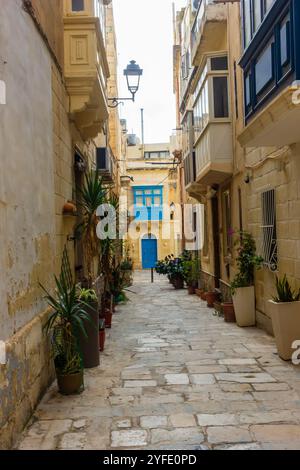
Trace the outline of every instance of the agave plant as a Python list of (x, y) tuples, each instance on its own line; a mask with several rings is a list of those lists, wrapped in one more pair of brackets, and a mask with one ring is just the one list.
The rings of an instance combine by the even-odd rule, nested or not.
[(81, 300), (79, 303), (75, 285), (69, 288), (63, 277), (59, 279), (55, 276), (56, 294), (52, 296), (41, 284), (41, 287), (46, 294), (45, 298), (48, 304), (53, 309), (45, 326), (46, 333), (51, 334), (55, 366), (57, 371), (62, 375), (74, 374), (80, 371), (83, 367), (81, 354), (79, 346), (79, 339), (82, 334), (87, 338), (85, 327), (85, 322), (91, 322), (90, 317), (85, 310), (90, 306)]
[(277, 294), (278, 295), (273, 298), (276, 303), (287, 303), (300, 301), (300, 288), (298, 291), (292, 290), (291, 286), (287, 278), (286, 274), (285, 274), (282, 279), (276, 277), (276, 284)]

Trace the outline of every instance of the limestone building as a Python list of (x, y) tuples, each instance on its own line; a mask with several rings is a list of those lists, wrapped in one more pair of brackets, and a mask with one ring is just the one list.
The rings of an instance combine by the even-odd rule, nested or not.
[[(299, 17), (299, 5), (297, 1), (272, 0), (263, 2), (188, 1), (186, 7), (174, 16), (174, 89), (176, 93), (178, 106), (177, 115), (183, 145), (177, 150), (182, 153), (184, 181), (186, 192), (185, 201), (197, 201), (204, 205), (204, 226), (205, 242), (201, 252), (202, 270), (201, 280), (207, 290), (219, 288), (225, 301), (230, 299), (230, 282), (236, 274), (234, 240), (233, 233), (242, 230), (250, 231), (255, 237), (258, 252), (264, 259), (263, 268), (256, 275), (257, 324), (271, 332), (271, 323), (266, 303), (274, 293), (275, 276), (287, 274), (293, 285), (298, 286), (300, 281), (299, 264), (300, 214), (299, 197), (299, 135), (299, 89), (296, 82), (299, 78), (299, 43), (297, 21)], [(250, 8), (250, 3), (256, 4), (254, 9)]]
[(178, 167), (178, 163), (172, 153), (173, 148), (171, 143), (142, 144), (135, 135), (127, 135), (125, 150), (125, 167), (123, 196), (128, 212), (129, 233), (125, 238), (129, 253), (133, 261), (135, 269), (149, 269), (154, 267), (157, 260), (161, 259), (170, 254), (178, 255), (181, 251), (181, 222), (180, 199), (180, 187)]
[(108, 84), (112, 91), (116, 92), (116, 53), (111, 0), (12, 0), (1, 2), (0, 25), (0, 80), (6, 84), (6, 104), (0, 104), (0, 267), (0, 341), (6, 352), (6, 361), (0, 367), (0, 448), (8, 449), (30, 416), (43, 392), (52, 379), (51, 361), (42, 330), (47, 310), (39, 282), (50, 290), (53, 286), (53, 275), (59, 275), (64, 248), (68, 253), (74, 278), (79, 280), (84, 270), (82, 248), (74, 238), (74, 229), (79, 219), (63, 212), (68, 200), (75, 204), (86, 170), (95, 169), (97, 152), (102, 148), (107, 160), (105, 175), (113, 181), (115, 191), (119, 192), (118, 169), (117, 162), (119, 155), (117, 110), (109, 119)]

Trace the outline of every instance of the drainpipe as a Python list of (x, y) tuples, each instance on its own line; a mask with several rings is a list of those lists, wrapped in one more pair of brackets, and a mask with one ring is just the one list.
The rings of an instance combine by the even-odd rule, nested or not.
[(144, 110), (145, 109), (141, 108), (141, 129), (142, 145), (141, 151), (142, 153), (142, 158), (144, 158), (145, 139), (144, 138)]

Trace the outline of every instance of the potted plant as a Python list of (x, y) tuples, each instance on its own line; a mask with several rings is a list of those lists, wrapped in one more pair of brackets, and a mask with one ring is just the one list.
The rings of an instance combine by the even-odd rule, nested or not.
[(176, 258), (169, 263), (168, 271), (171, 278), (172, 283), (174, 286), (176, 290), (183, 289), (184, 287), (184, 268), (183, 263), (181, 258)]
[(91, 171), (86, 173), (83, 187), (79, 192), (78, 206), (81, 208), (83, 220), (76, 228), (76, 237), (83, 239), (84, 257), (86, 272), (86, 276), (88, 280), (88, 287), (92, 287), (94, 280), (96, 271), (100, 269), (93, 260), (100, 260), (100, 241), (97, 235), (97, 227), (99, 220), (97, 216), (97, 211), (98, 207), (107, 202), (107, 190), (104, 186), (98, 171)]
[(231, 284), (232, 295), (237, 324), (242, 327), (253, 326), (255, 325), (255, 299), (254, 276), (255, 269), (260, 268), (263, 262), (262, 258), (256, 255), (256, 245), (253, 236), (249, 233), (244, 231), (239, 233), (239, 238), (235, 245), (239, 245), (237, 259), (236, 259), (238, 271)]
[(84, 302), (78, 302), (75, 285), (68, 287), (66, 282), (63, 277), (60, 279), (55, 278), (56, 290), (56, 294), (52, 295), (41, 285), (46, 295), (45, 299), (52, 309), (50, 316), (44, 327), (47, 334), (51, 335), (54, 360), (59, 392), (66, 395), (78, 393), (82, 391), (84, 387), (83, 376), (83, 363), (79, 343), (80, 335), (87, 335), (84, 326), (90, 320)]
[(205, 298), (207, 302), (207, 307), (210, 308), (214, 308), (214, 305), (218, 298), (218, 292), (214, 290), (209, 290), (209, 291), (205, 293)]
[(106, 335), (105, 324), (105, 319), (100, 319), (99, 324), (99, 349), (102, 353), (104, 351)]
[(98, 299), (95, 290), (81, 288), (77, 291), (78, 301), (82, 303), (85, 310), (89, 318), (89, 321), (84, 321), (84, 324), (86, 335), (81, 334), (79, 340), (80, 348), (82, 353), (84, 368), (91, 368), (98, 367), (100, 363), (99, 350), (99, 334), (98, 336), (99, 326)]
[(128, 287), (132, 285), (132, 279), (133, 263), (131, 259), (129, 258), (127, 258), (123, 260), (120, 266), (121, 272), (122, 272), (124, 281), (125, 287)]
[(189, 295), (194, 295), (196, 292), (196, 288), (198, 284), (198, 280), (200, 273), (199, 264), (199, 260), (197, 259), (190, 259), (192, 260), (183, 261), (184, 271), (184, 278), (188, 288), (188, 291)]
[(224, 321), (230, 323), (235, 323), (236, 321), (234, 306), (232, 301), (230, 302), (223, 302), (222, 304), (222, 308), (224, 316)]
[(72, 201), (68, 201), (64, 204), (63, 209), (63, 215), (76, 216), (77, 214), (77, 209), (76, 204)]
[(292, 290), (291, 286), (285, 274), (282, 279), (276, 278), (276, 286), (277, 294), (273, 299), (269, 301), (270, 314), (278, 352), (280, 357), (285, 360), (290, 360), (293, 353), (292, 345), (295, 340), (300, 340), (300, 288), (298, 291)]

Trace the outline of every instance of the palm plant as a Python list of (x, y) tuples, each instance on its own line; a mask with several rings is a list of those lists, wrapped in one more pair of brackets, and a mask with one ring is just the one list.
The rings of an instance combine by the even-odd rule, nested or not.
[(55, 276), (56, 291), (56, 295), (52, 295), (41, 285), (42, 288), (46, 295), (45, 298), (48, 304), (53, 310), (45, 326), (46, 332), (52, 334), (52, 342), (55, 366), (58, 373), (63, 376), (77, 373), (81, 371), (83, 366), (81, 354), (79, 346), (79, 339), (81, 335), (87, 336), (84, 324), (90, 321), (89, 315), (85, 312), (88, 306), (82, 299), (79, 303), (75, 285), (69, 288), (63, 276), (59, 279)]
[(103, 185), (103, 182), (97, 171), (91, 171), (85, 175), (85, 183), (79, 194), (79, 204), (82, 208), (83, 212), (83, 222), (77, 228), (77, 232), (81, 232), (84, 238), (85, 255), (89, 285), (92, 285), (93, 275), (92, 264), (94, 256), (99, 256), (99, 241), (97, 237), (96, 230), (97, 224), (98, 222), (96, 214), (98, 207), (105, 203), (107, 194), (106, 190)]
[[(112, 281), (112, 274), (118, 263), (118, 259), (120, 256), (122, 243), (118, 238), (116, 239), (107, 238), (100, 240), (100, 258), (99, 269), (104, 276), (104, 303), (106, 302), (106, 298), (112, 295), (111, 289)], [(114, 208), (116, 220), (110, 222), (116, 224), (116, 227), (118, 227), (119, 204), (119, 197), (112, 192), (106, 199), (106, 203)]]

